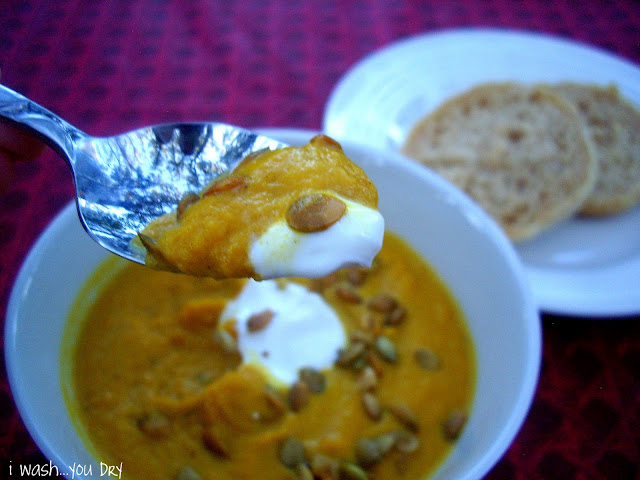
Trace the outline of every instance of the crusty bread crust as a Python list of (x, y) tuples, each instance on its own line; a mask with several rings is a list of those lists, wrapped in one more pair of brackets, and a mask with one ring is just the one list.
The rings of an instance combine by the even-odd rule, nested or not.
[(507, 235), (514, 241), (528, 239), (557, 222), (574, 214), (584, 202), (595, 184), (598, 165), (576, 110), (569, 102), (546, 86), (528, 86), (517, 83), (508, 82), (482, 84), (447, 101), (415, 125), (402, 148), (404, 154), (435, 170), (465, 191), (483, 207), (502, 227)]
[(576, 107), (593, 146), (599, 165), (599, 174), (594, 188), (581, 209), (580, 213), (588, 215), (608, 215), (623, 211), (637, 204), (640, 200), (640, 111), (620, 95), (618, 89), (612, 85), (607, 87), (587, 84), (562, 83), (553, 87)]

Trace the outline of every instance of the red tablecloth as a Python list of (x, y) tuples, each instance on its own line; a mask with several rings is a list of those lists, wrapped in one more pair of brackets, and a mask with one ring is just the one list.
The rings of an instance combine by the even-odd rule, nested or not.
[[(320, 129), (324, 106), (338, 78), (366, 54), (406, 36), (453, 27), (491, 26), (532, 30), (572, 38), (613, 52), (640, 64), (640, 3), (633, 0), (571, 0), (555, 2), (530, 0), (382, 1), (378, 2), (326, 0), (246, 1), (71, 0), (45, 1), (0, 1), (0, 65), (3, 83), (34, 99), (90, 134), (105, 135), (163, 121), (215, 120), (246, 126), (275, 126)], [(640, 317), (599, 321), (543, 315), (544, 355), (539, 385), (530, 413), (514, 443), (490, 474), (489, 479), (640, 479)], [(55, 214), (72, 198), (73, 187), (67, 165), (49, 151), (39, 161), (19, 165), (13, 187), (0, 198), (0, 319), (4, 313), (12, 282), (30, 246)], [(3, 367), (0, 372), (0, 478), (8, 477), (8, 464), (45, 462), (17, 415)]]

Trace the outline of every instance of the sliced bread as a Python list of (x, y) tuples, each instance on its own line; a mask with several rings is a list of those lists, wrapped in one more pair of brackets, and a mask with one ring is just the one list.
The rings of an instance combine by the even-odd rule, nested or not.
[(435, 170), (465, 191), (483, 207), (502, 227), (507, 235), (514, 241), (527, 239), (577, 211), (593, 188), (597, 173), (597, 162), (575, 108), (561, 96), (546, 86), (529, 86), (517, 83), (486, 83), (478, 86), (447, 101), (415, 125), (402, 148), (404, 154)]
[(594, 188), (581, 209), (581, 213), (589, 215), (605, 215), (617, 213), (636, 205), (640, 200), (640, 111), (623, 97), (614, 85), (608, 87), (585, 84), (563, 83), (553, 87), (577, 108), (595, 151), (599, 164), (599, 174)]

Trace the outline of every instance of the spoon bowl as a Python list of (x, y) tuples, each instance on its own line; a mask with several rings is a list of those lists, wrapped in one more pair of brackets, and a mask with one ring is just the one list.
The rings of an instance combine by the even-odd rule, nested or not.
[(76, 190), (76, 203), (82, 226), (96, 242), (112, 252), (135, 262), (144, 263), (145, 251), (132, 245), (132, 241), (143, 228), (154, 219), (175, 209), (180, 199), (187, 193), (200, 191), (215, 178), (232, 169), (247, 155), (257, 150), (282, 148), (288, 145), (265, 136), (231, 125), (216, 122), (166, 124), (147, 127), (111, 137), (91, 137), (41, 106), (7, 87), (0, 85), (0, 119), (39, 138), (66, 160), (72, 171)]

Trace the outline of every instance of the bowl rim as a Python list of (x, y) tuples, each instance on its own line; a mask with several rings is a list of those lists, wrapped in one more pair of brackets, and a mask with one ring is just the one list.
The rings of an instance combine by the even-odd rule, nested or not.
[[(510, 412), (501, 429), (476, 463), (465, 473), (464, 480), (480, 479), (497, 463), (510, 446), (524, 422), (533, 401), (539, 377), (542, 353), (542, 329), (539, 313), (523, 266), (513, 246), (500, 229), (473, 200), (438, 175), (416, 164), (400, 154), (388, 151), (382, 152), (350, 141), (340, 140), (344, 147), (380, 154), (402, 164), (414, 174), (425, 178), (430, 183), (446, 191), (453, 201), (483, 220), (483, 229), (501, 252), (508, 267), (513, 273), (522, 296), (523, 311), (528, 343), (526, 368), (517, 397)], [(71, 200), (53, 219), (39, 236), (28, 252), (14, 281), (7, 304), (4, 333), (4, 352), (8, 381), (16, 407), (30, 435), (42, 453), (62, 470), (68, 469), (62, 458), (60, 450), (42, 435), (38, 426), (33, 420), (31, 409), (20, 381), (15, 358), (13, 354), (18, 310), (22, 300), (22, 286), (26, 283), (42, 257), (42, 250), (77, 213), (75, 202)], [(284, 128), (253, 129), (267, 135), (290, 138), (303, 142), (321, 131)], [(443, 465), (441, 463), (429, 476), (435, 475)]]

